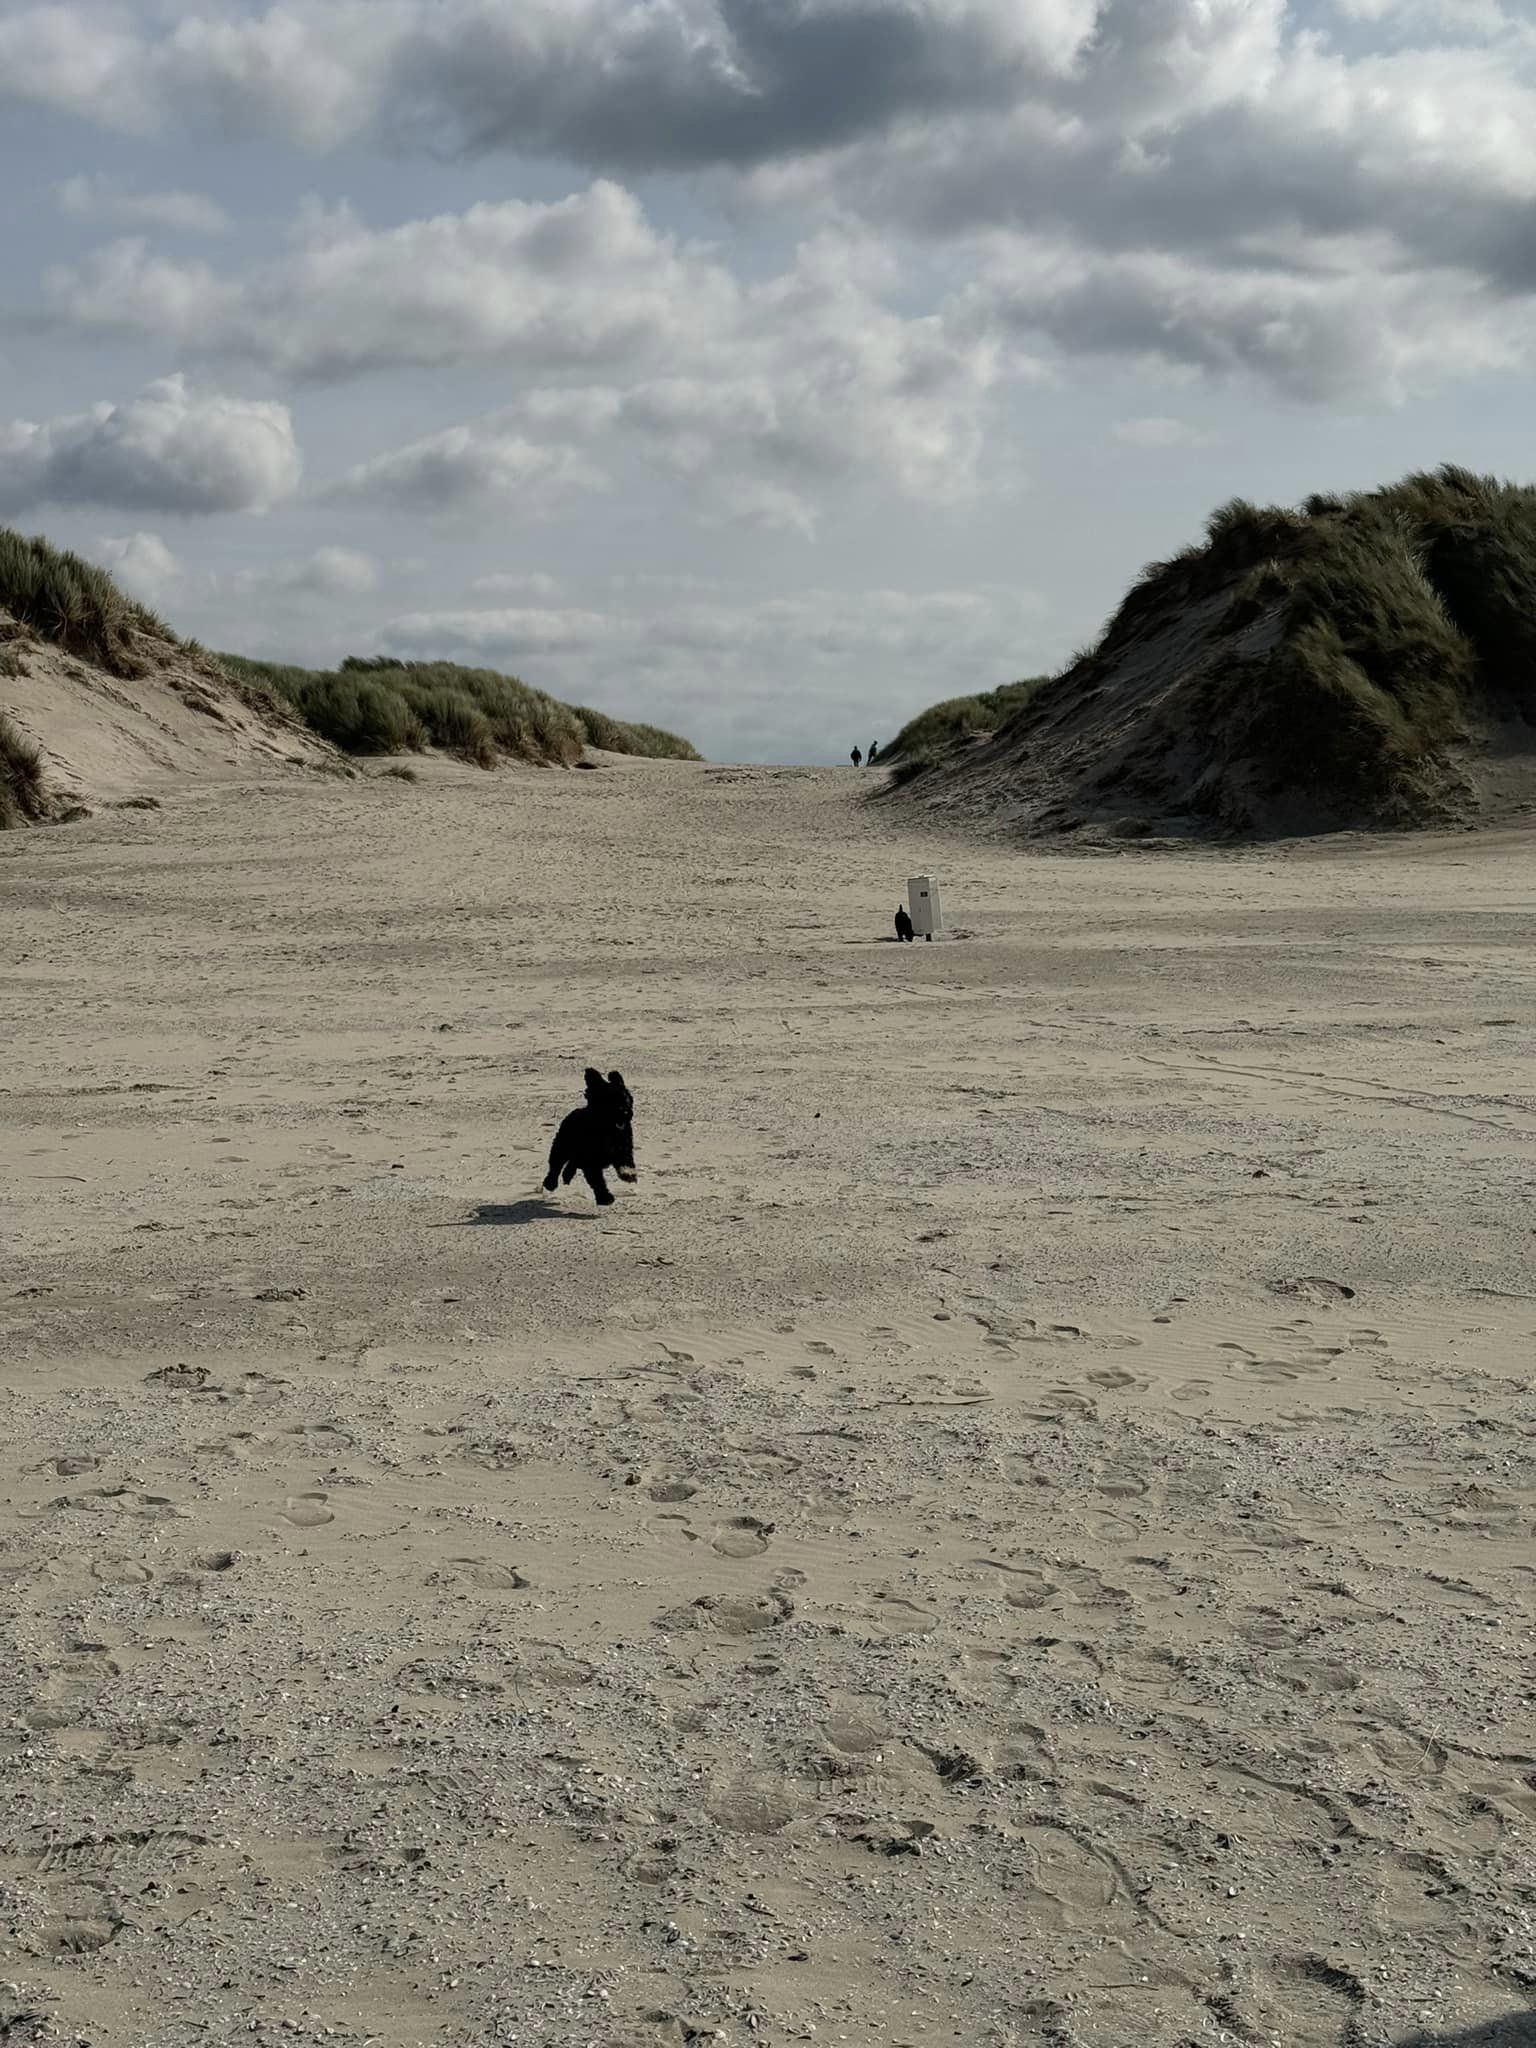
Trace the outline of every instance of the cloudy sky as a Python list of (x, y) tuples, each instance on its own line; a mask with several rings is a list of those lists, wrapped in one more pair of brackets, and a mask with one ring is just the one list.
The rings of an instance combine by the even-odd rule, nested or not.
[(1190, 539), (1215, 502), (1371, 484), (1443, 459), (1530, 477), (1536, 470), (1536, 10), (1528, 0), (298, 0), (267, 6), (232, 0), (0, 0), (0, 517), (103, 559), (181, 628), (219, 646), (322, 665), (349, 651), (438, 654), (510, 669), (561, 694), (681, 727), (717, 758), (837, 759), (933, 699), (1053, 667), (1097, 629), (1140, 564)]

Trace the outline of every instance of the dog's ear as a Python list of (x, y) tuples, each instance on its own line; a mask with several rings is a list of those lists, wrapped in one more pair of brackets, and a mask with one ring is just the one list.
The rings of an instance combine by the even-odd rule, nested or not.
[(604, 1091), (605, 1085), (599, 1071), (589, 1066), (585, 1071), (585, 1090), (589, 1101), (596, 1101)]
[(622, 1075), (619, 1071), (615, 1070), (609, 1074), (609, 1083), (611, 1087), (628, 1092)]

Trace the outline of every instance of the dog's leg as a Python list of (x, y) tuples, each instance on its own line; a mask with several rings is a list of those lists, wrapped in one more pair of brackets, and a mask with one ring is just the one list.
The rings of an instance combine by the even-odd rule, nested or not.
[(602, 1169), (595, 1167), (583, 1168), (584, 1175), (593, 1193), (597, 1203), (601, 1206), (612, 1205), (616, 1198), (606, 1182)]
[(569, 1186), (580, 1169), (578, 1161), (572, 1160), (566, 1163), (563, 1172), (564, 1185)]

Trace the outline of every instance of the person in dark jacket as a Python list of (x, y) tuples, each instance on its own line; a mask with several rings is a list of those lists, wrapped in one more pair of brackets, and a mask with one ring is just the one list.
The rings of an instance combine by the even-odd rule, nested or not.
[(856, 745), (851, 751), (850, 758), (851, 762), (857, 768), (862, 764), (862, 756), (859, 748)]

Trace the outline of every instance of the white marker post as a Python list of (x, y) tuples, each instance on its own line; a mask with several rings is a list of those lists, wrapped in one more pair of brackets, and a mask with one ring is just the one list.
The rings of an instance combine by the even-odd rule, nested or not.
[(909, 878), (908, 887), (909, 908), (915, 934), (928, 941), (944, 928), (939, 886), (936, 880), (926, 875)]

